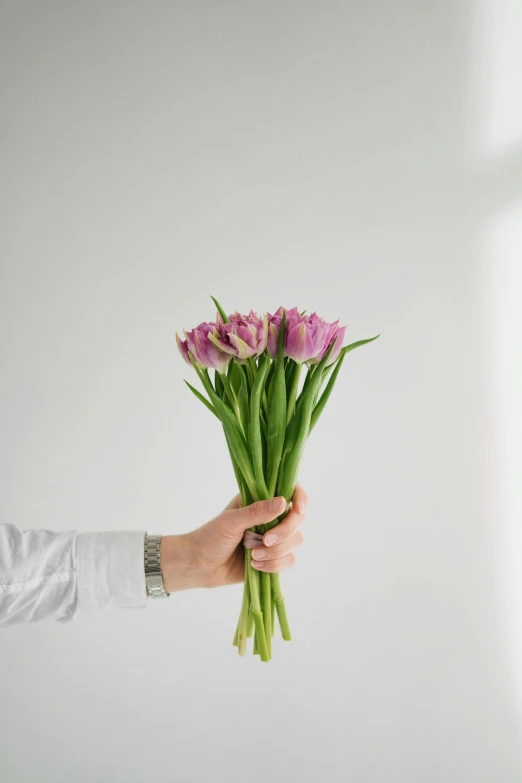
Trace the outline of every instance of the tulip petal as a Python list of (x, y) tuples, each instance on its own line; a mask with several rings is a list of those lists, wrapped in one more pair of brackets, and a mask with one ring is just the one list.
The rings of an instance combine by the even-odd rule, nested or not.
[(237, 335), (231, 333), (228, 335), (229, 339), (233, 346), (236, 350), (236, 354), (239, 359), (243, 360), (251, 357), (257, 352)]
[(299, 363), (303, 363), (314, 356), (315, 352), (312, 340), (311, 335), (304, 322), (295, 326), (291, 327), (286, 336), (285, 346), (287, 355), (295, 361)]
[(219, 333), (216, 332), (208, 334), (208, 338), (216, 347), (230, 355), (237, 356), (237, 350), (233, 347), (228, 344), (220, 337)]
[(178, 348), (183, 358), (188, 365), (191, 366), (191, 364), (188, 353), (188, 346), (187, 341), (182, 341), (176, 332), (176, 340)]

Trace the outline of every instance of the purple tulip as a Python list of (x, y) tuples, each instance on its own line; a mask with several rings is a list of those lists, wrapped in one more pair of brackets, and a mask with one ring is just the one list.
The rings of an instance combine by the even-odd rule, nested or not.
[(286, 323), (286, 336), (291, 327), (299, 323), (302, 319), (300, 314), (296, 307), (286, 310), (281, 305), (274, 315), (267, 314), (268, 324), (268, 351), (271, 358), (274, 359), (277, 357), (277, 347), (279, 334), (283, 313), (286, 311), (287, 320)]
[(290, 320), (290, 325), (286, 332), (285, 343), (286, 354), (296, 362), (301, 363), (311, 361), (322, 353), (329, 333), (329, 325), (315, 313), (309, 316), (299, 316), (299, 321), (295, 317)]
[(328, 361), (328, 365), (332, 364), (338, 357), (341, 351), (345, 335), (346, 327), (339, 327), (339, 319), (335, 323), (327, 324), (328, 328), (328, 332), (322, 352), (315, 357), (310, 362), (310, 364), (318, 364), (326, 354), (332, 343), (336, 337), (336, 341), (334, 347)]
[(202, 368), (211, 368), (217, 370), (219, 374), (224, 374), (231, 357), (228, 353), (222, 351), (212, 340), (212, 335), (217, 333), (216, 323), (211, 323), (205, 322), (189, 332), (185, 331), (186, 341), (181, 340), (177, 334), (176, 337), (177, 343), (181, 354), (187, 363), (191, 365), (190, 356), (191, 354), (196, 364)]
[(218, 314), (217, 328), (209, 338), (217, 348), (242, 362), (249, 358), (255, 357), (263, 353), (267, 347), (268, 331), (268, 324), (267, 317), (260, 318), (252, 309), (248, 315), (242, 315), (238, 312), (230, 316), (229, 323), (224, 323), (222, 319)]

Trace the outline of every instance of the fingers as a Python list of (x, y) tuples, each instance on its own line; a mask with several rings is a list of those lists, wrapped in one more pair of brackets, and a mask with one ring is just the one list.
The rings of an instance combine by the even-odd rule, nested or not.
[(295, 555), (292, 553), (276, 560), (269, 561), (257, 560), (252, 562), (252, 566), (257, 570), (272, 573), (278, 573), (290, 569), (295, 563)]
[(289, 540), (293, 538), (305, 519), (304, 510), (307, 502), (306, 495), (299, 497), (299, 506), (303, 509), (303, 513), (298, 513), (294, 508), (294, 501), (292, 501), (292, 509), (281, 523), (267, 532), (263, 538), (263, 544), (268, 547), (273, 547), (276, 545)]
[(303, 514), (308, 504), (308, 498), (305, 491), (300, 484), (296, 484), (294, 494), (292, 500), (292, 508), (299, 514)]
[(268, 500), (258, 501), (246, 507), (235, 509), (232, 508), (224, 512), (223, 516), (227, 529), (236, 534), (240, 534), (254, 526), (268, 523), (276, 519), (286, 509), (286, 502), (283, 496)]
[(270, 547), (257, 546), (252, 551), (253, 564), (256, 568), (258, 564), (262, 566), (268, 562), (281, 559), (303, 544), (303, 535), (299, 530), (293, 537), (277, 545)]
[(261, 571), (277, 573), (291, 568), (295, 562), (293, 551), (303, 543), (303, 536), (299, 529), (305, 518), (304, 514), (308, 501), (307, 495), (301, 486), (297, 484), (292, 501), (292, 508), (284, 520), (265, 534), (263, 538), (263, 546), (255, 547), (252, 551), (252, 566)]

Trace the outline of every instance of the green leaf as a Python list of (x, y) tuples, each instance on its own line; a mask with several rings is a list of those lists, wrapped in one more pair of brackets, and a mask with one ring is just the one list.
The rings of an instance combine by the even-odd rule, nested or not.
[(241, 497), (242, 503), (243, 506), (247, 505), (247, 499), (246, 495), (247, 489), (244, 479), (239, 468), (228, 439), (225, 429), (223, 427), (227, 442), (227, 446), (229, 451), (231, 461)]
[(211, 403), (194, 387), (186, 380), (184, 382), (197, 398), (199, 400), (219, 419), (219, 417)]
[(310, 423), (315, 399), (322, 379), (322, 375), (335, 345), (334, 340), (324, 358), (316, 368), (312, 375), (299, 413), (301, 417), (299, 432), (294, 447), (285, 462), (284, 471), (280, 472), (278, 483), (278, 493), (285, 496), (289, 500), (293, 492), (301, 459), (309, 432)]
[(249, 437), (248, 433), (250, 424), (249, 407), (249, 399), (247, 379), (245, 369), (241, 366), (241, 383), (237, 399), (238, 399), (239, 412), (244, 435), (248, 443)]
[(284, 341), (286, 326), (286, 311), (283, 315), (278, 340), (278, 351), (275, 363), (275, 368), (271, 384), (271, 394), (269, 398), (270, 404), (268, 422), (267, 461), (267, 484), (270, 498), (275, 494), (279, 469), (286, 431), (286, 418), (287, 408), (284, 357)]
[(332, 392), (338, 375), (345, 357), (347, 353), (363, 345), (370, 343), (377, 339), (381, 335), (377, 335), (376, 337), (358, 341), (344, 347), (336, 361), (327, 367), (323, 373), (322, 383), (333, 368), (333, 373), (320, 399), (316, 404), (313, 411), (310, 425), (309, 434), (311, 433), (324, 409)]
[(331, 394), (345, 357), (347, 353), (342, 353), (339, 358), (339, 359), (335, 364), (335, 368), (323, 393), (319, 401), (315, 406), (312, 413), (309, 431), (310, 435), (326, 405)]
[(237, 420), (228, 406), (214, 394), (212, 401), (224, 427), (230, 447), (241, 473), (252, 496), (255, 500), (259, 499), (251, 456), (248, 446)]
[(220, 375), (216, 370), (215, 375), (215, 384), (216, 392), (221, 399), (223, 399), (225, 395), (225, 388), (222, 380)]
[(358, 341), (344, 347), (342, 350), (345, 354), (359, 347), (374, 341), (381, 335), (379, 334), (375, 336), (375, 337)]
[(214, 303), (224, 322), (225, 323), (229, 323), (229, 319), (226, 314), (222, 307), (219, 303), (215, 297), (211, 296), (211, 298)]
[(306, 396), (307, 390), (309, 386), (311, 380), (316, 369), (316, 366), (308, 366), (308, 368), (304, 383), (300, 394), (297, 399), (296, 406), (296, 410), (300, 409)]
[[(279, 471), (279, 477), (285, 476), (287, 462), (296, 444), (299, 435), (301, 424), (301, 410), (296, 410), (289, 423), (286, 430), (284, 446)], [(289, 500), (292, 498), (286, 498)]]
[(228, 379), (236, 397), (239, 393), (241, 385), (242, 377), (242, 372), (241, 367), (238, 362), (233, 359), (229, 364)]
[(252, 389), (250, 403), (250, 426), (249, 433), (255, 478), (257, 486), (262, 498), (269, 498), (268, 489), (266, 485), (263, 467), (263, 445), (261, 433), (261, 423), (262, 419), (261, 404), (261, 399), (266, 377), (270, 364), (270, 359), (266, 356), (263, 363), (260, 367), (256, 376)]
[(287, 396), (291, 386), (293, 375), (295, 371), (296, 363), (291, 360), (287, 360), (285, 368), (285, 381), (287, 392)]
[(193, 366), (201, 380), (222, 423), (226, 434), (229, 445), (247, 486), (254, 500), (258, 500), (258, 496), (250, 452), (239, 423), (235, 415), (229, 406), (219, 398), (213, 386), (207, 373), (198, 368), (194, 361)]

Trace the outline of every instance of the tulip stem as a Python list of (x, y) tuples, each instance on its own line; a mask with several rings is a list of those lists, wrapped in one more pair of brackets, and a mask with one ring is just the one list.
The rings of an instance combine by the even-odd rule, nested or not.
[(267, 642), (265, 632), (260, 600), (258, 572), (251, 566), (251, 555), (250, 550), (246, 550), (247, 552), (248, 562), (247, 566), (252, 605), (252, 612), (255, 625), (255, 629), (260, 656), (262, 661), (266, 662), (270, 660), (268, 653)]
[(272, 588), (274, 595), (275, 606), (277, 613), (282, 634), (284, 640), (291, 641), (291, 634), (286, 613), (286, 610), (284, 602), (284, 597), (281, 588), (279, 574), (273, 572), (271, 575)]
[(270, 573), (261, 572), (263, 608), (263, 616), (268, 655), (271, 659), (272, 652), (271, 648), (272, 636), (272, 593)]
[(248, 572), (250, 557), (249, 551), (245, 549), (245, 579), (242, 606), (238, 626), (237, 636), (238, 640), (238, 651), (240, 656), (246, 655), (247, 649), (248, 628), (250, 609), (250, 589), (248, 577)]
[(254, 630), (254, 621), (253, 614), (251, 610), (251, 607), (249, 607), (248, 617), (247, 630), (247, 638), (251, 638), (253, 636)]
[(294, 413), (297, 394), (302, 365), (302, 363), (297, 363), (293, 373), (292, 386), (291, 384), (290, 394), (288, 402), (287, 419), (287, 427)]

